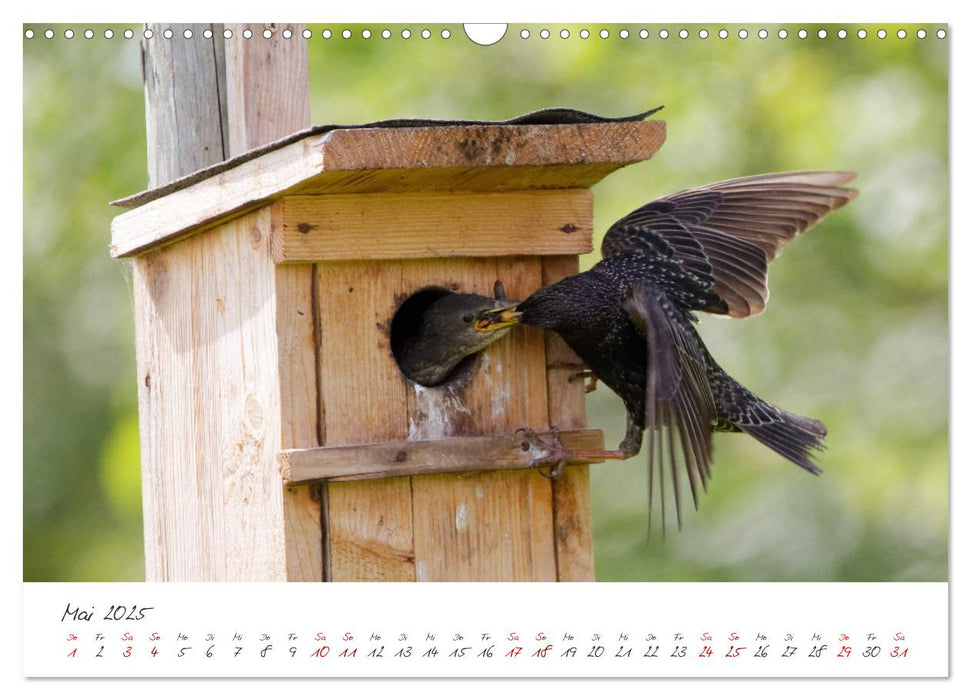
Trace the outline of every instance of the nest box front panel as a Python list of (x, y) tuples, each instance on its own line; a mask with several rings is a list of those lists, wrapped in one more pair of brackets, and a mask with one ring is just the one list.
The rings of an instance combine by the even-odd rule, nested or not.
[(371, 260), (430, 259), (441, 257), (498, 257), (512, 255), (575, 255), (592, 251), (592, 195), (589, 189), (566, 189), (505, 192), (439, 192), (371, 193), (340, 195), (289, 195), (273, 203), (274, 218), (273, 255), (277, 262), (301, 262)]
[[(496, 279), (502, 280), (510, 298), (523, 298), (542, 284), (542, 265), (539, 257), (520, 258), (464, 258), (374, 262), (318, 263), (315, 267), (319, 353), (319, 389), (321, 400), (321, 434), (325, 445), (440, 438), (451, 436), (507, 434), (525, 426), (545, 428), (548, 421), (544, 336), (534, 329), (518, 328), (478, 355), (472, 370), (439, 387), (423, 387), (403, 377), (391, 350), (390, 321), (401, 302), (429, 285), (490, 296)], [(554, 580), (552, 496), (549, 481), (532, 470), (486, 474), (430, 475), (330, 484), (327, 488), (327, 544), (330, 580)]]

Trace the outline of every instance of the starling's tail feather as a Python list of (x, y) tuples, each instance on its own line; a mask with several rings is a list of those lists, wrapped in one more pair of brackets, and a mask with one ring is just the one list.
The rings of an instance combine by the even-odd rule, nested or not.
[(820, 421), (790, 413), (776, 407), (772, 407), (773, 413), (782, 418), (770, 422), (757, 425), (740, 426), (742, 430), (783, 456), (811, 473), (818, 474), (823, 471), (812, 460), (813, 453), (824, 449), (823, 439), (826, 434), (826, 428)]
[(726, 374), (721, 375), (716, 394), (720, 422), (734, 429), (743, 431), (799, 466), (814, 474), (823, 472), (813, 461), (814, 454), (826, 448), (823, 442), (828, 430), (821, 421), (795, 414), (770, 404), (746, 389)]

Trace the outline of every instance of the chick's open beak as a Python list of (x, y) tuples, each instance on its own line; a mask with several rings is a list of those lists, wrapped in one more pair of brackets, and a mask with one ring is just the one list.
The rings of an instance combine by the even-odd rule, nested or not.
[(510, 327), (517, 324), (522, 313), (515, 310), (517, 305), (515, 304), (509, 306), (493, 309), (481, 313), (475, 322), (474, 326), (476, 331), (485, 332), (491, 332)]

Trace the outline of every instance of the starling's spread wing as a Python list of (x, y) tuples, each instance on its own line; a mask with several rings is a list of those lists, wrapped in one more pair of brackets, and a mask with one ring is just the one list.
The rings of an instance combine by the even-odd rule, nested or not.
[(686, 270), (711, 283), (713, 292), (725, 303), (706, 307), (702, 310), (739, 317), (755, 315), (763, 311), (768, 298), (767, 267), (784, 246), (827, 214), (853, 199), (858, 192), (840, 186), (854, 179), (855, 173), (823, 171), (795, 171), (739, 178), (677, 193), (649, 203), (616, 222), (605, 235), (601, 251), (604, 258), (636, 251), (650, 255), (671, 256), (680, 260)]
[(681, 522), (679, 468), (682, 461), (687, 474), (693, 500), (697, 508), (698, 484), (706, 489), (710, 473), (712, 425), (716, 417), (715, 402), (706, 377), (705, 353), (685, 314), (659, 288), (647, 281), (634, 283), (623, 306), (635, 324), (644, 331), (647, 340), (648, 366), (645, 427), (648, 432), (648, 456), (650, 497), (653, 502), (655, 463), (658, 462), (662, 512), (662, 526), (664, 522), (664, 474), (667, 470), (671, 475), (679, 526)]

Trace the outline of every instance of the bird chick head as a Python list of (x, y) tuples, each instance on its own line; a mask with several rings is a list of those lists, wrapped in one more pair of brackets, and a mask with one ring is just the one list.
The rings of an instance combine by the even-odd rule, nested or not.
[(447, 339), (446, 344), (451, 346), (453, 350), (467, 355), (482, 349), (499, 338), (518, 322), (519, 314), (508, 300), (500, 300), (473, 294), (449, 294), (431, 305), (424, 314), (424, 324), (427, 330), (442, 339)]
[(515, 311), (515, 304), (507, 300), (471, 294), (449, 293), (436, 300), (423, 311), (412, 333), (402, 341), (395, 353), (399, 366), (409, 379), (426, 386), (434, 386), (446, 380), (461, 361), (486, 347), (507, 333), (518, 321), (519, 313)]

